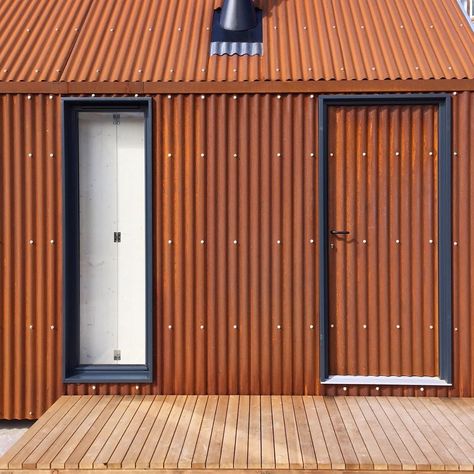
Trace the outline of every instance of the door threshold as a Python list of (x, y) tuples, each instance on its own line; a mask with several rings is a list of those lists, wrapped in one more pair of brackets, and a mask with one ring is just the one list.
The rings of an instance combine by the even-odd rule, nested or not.
[(364, 376), (342, 375), (333, 375), (321, 381), (321, 384), (326, 385), (395, 385), (424, 386), (451, 386), (452, 384), (438, 377), (418, 376)]

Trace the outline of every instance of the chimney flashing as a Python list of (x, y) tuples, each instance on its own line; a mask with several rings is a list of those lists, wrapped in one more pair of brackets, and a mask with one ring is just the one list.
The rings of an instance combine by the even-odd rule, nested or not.
[(263, 55), (263, 38), (262, 21), (263, 15), (262, 10), (255, 8), (256, 18), (257, 23), (255, 27), (244, 31), (237, 31), (224, 29), (221, 25), (221, 19), (222, 9), (218, 8), (214, 12), (211, 39), (210, 55)]

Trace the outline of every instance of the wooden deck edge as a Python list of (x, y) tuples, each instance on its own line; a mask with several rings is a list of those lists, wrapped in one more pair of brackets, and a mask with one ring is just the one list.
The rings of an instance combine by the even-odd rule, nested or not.
[[(91, 469), (54, 469), (44, 470), (13, 469), (9, 470), (0, 470), (0, 474), (17, 474), (19, 473), (26, 474), (96, 474), (99, 472), (108, 472), (140, 474), (150, 474), (154, 473), (163, 474), (222, 474), (222, 470), (233, 474), (288, 474), (292, 473), (307, 474), (331, 474), (335, 473), (342, 474), (374, 474), (374, 472), (382, 472), (385, 474), (432, 474), (441, 471), (431, 470), (385, 470), (381, 471), (373, 470), (360, 470), (356, 469), (348, 470), (328, 470), (306, 469), (109, 469), (103, 470)], [(446, 470), (442, 472), (452, 473), (457, 472), (471, 472), (473, 471)]]

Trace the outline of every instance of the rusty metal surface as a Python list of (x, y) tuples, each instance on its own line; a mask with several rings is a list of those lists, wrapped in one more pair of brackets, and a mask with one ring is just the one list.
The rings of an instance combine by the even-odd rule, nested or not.
[(329, 321), (330, 375), (361, 375), (438, 376), (438, 226), (438, 115), (436, 106), (375, 106), (371, 107), (329, 107), (329, 229), (348, 230), (350, 235), (330, 235), (329, 264)]
[(374, 0), (260, 0), (255, 2), (264, 9), (264, 53), (263, 57), (209, 56), (211, 25), (213, 9), (221, 4), (221, 0), (168, 1), (146, 0), (35, 0), (29, 1), (3, 0), (0, 9), (0, 81), (129, 82), (222, 82), (343, 80), (474, 78), (474, 33), (456, 0), (395, 0), (390, 2)]
[(58, 96), (38, 95), (2, 95), (0, 102), (1, 191), (0, 196), (0, 293), (1, 315), (0, 371), (0, 418), (37, 418), (61, 394), (235, 393), (474, 396), (474, 372), (472, 364), (474, 269), (473, 211), (474, 93), (459, 93), (454, 98), (453, 216), (454, 312), (454, 385), (452, 389), (383, 387), (378, 391), (373, 387), (321, 387), (318, 381), (318, 322), (317, 156), (317, 98), (308, 94), (278, 95), (204, 95), (155, 96), (154, 144), (155, 216), (155, 305), (155, 346), (156, 372), (151, 385), (86, 384), (65, 386), (61, 382), (61, 230), (60, 113)]

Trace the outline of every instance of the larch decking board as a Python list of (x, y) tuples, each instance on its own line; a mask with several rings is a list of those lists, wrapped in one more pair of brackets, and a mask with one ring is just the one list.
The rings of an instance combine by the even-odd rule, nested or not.
[(328, 451), (331, 464), (331, 469), (345, 469), (346, 467), (345, 461), (338, 441), (336, 435), (328, 410), (323, 397), (313, 397), (313, 400), (318, 418), (321, 424), (321, 427)]
[[(358, 397), (351, 399), (354, 403), (353, 404), (359, 407), (371, 433), (376, 441), (377, 445), (380, 449), (385, 460), (386, 466), (384, 469), (401, 470), (402, 464), (385, 433), (377, 418), (365, 399), (362, 397)], [(364, 435), (364, 439), (370, 439), (370, 434), (363, 431), (361, 431)], [(374, 459), (374, 468), (377, 469), (379, 465)], [(373, 455), (378, 459), (377, 455)], [(352, 404), (348, 404), (352, 407)], [(355, 407), (353, 409), (355, 412)]]
[(174, 404), (164, 428), (157, 446), (150, 462), (150, 469), (160, 469), (164, 468), (164, 463), (169, 449), (183, 412), (187, 400), (187, 396), (178, 396)]
[(303, 469), (303, 463), (297, 425), (291, 396), (282, 396), (282, 404), (284, 421), (288, 452), (289, 465), (290, 469)]
[(220, 467), (220, 463), (225, 425), (229, 400), (229, 396), (219, 396), (218, 401), (209, 446), (206, 462), (206, 468), (217, 469)]
[[(54, 458), (56, 458), (59, 453), (69, 440), (77, 429), (77, 424), (81, 424), (87, 416), (95, 407), (100, 400), (100, 398), (91, 396), (88, 400), (87, 397), (84, 397), (85, 402), (78, 412), (74, 415), (71, 410), (67, 415), (67, 420), (65, 420), (65, 428), (61, 431), (59, 436), (55, 438), (53, 442), (37, 463), (37, 469), (49, 469)], [(78, 407), (79, 403), (75, 406)]]
[(155, 398), (153, 395), (147, 395), (140, 400), (140, 403), (131, 421), (112, 454), (107, 464), (108, 468), (116, 469), (121, 468), (124, 459), (143, 421)]
[(301, 470), (322, 472), (350, 470), (367, 473), (375, 470), (432, 472), (441, 471), (473, 471), (474, 441), (470, 401), (426, 398), (271, 396), (162, 396), (146, 395), (124, 396), (88, 396), (62, 397), (31, 429), (0, 461), (0, 469), (54, 474), (78, 472), (82, 474), (96, 470), (107, 470), (145, 472), (152, 469), (171, 474), (191, 470), (248, 472)]
[(304, 407), (309, 427), (317, 464), (317, 469), (331, 469), (331, 461), (319, 419), (313, 399), (311, 396), (304, 396), (303, 401)]
[(388, 400), (392, 407), (397, 413), (402, 422), (410, 433), (417, 445), (425, 456), (430, 466), (426, 469), (439, 470), (437, 467), (442, 467), (443, 463), (436, 452), (431, 445), (418, 425), (413, 422), (413, 420), (397, 398), (393, 399), (391, 398), (386, 400)]
[(166, 396), (166, 397), (156, 418), (148, 436), (136, 462), (136, 468), (145, 469), (150, 466), (150, 462), (154, 453), (172, 409), (177, 398), (176, 396)]
[(199, 396), (196, 403), (189, 426), (189, 428), (185, 438), (182, 450), (178, 460), (178, 469), (192, 469), (192, 462), (204, 416), (208, 398), (207, 396)]
[(130, 404), (134, 396), (127, 395), (129, 396), (124, 396), (109, 418), (80, 462), (78, 466), (82, 469), (93, 469), (95, 460), (104, 447), (113, 431)]
[(224, 431), (222, 448), (219, 466), (223, 469), (232, 469), (234, 465), (235, 446), (236, 442), (237, 424), (239, 408), (239, 397), (235, 395), (229, 397), (229, 401), (228, 405)]
[(469, 459), (470, 463), (474, 465), (474, 442), (469, 443), (463, 434), (463, 427), (459, 425), (457, 419), (453, 416), (448, 416), (434, 403), (428, 403), (424, 400), (421, 401), (425, 404), (433, 416), (441, 425), (449, 435), (453, 438), (456, 443), (463, 451)]
[(217, 396), (209, 396), (207, 403), (196, 446), (192, 463), (192, 468), (201, 469), (205, 468), (212, 432), (215, 417), (217, 408), (218, 398)]
[(122, 462), (122, 469), (134, 469), (136, 466), (137, 460), (150, 434), (155, 422), (157, 419), (166, 397), (162, 395), (154, 397), (153, 402), (143, 420)]
[(359, 469), (366, 470), (372, 470), (374, 467), (374, 463), (369, 453), (363, 438), (356, 424), (355, 423), (351, 412), (344, 397), (336, 397), (334, 400), (338, 409), (355, 453), (358, 459)]
[(75, 417), (87, 403), (90, 399), (90, 396), (80, 397), (78, 402), (73, 406), (45, 437), (35, 449), (23, 462), (23, 469), (37, 469), (40, 467), (36, 464), (51, 446), (57, 438), (62, 439), (62, 437), (69, 424), (69, 420), (73, 420)]
[(301, 451), (303, 466), (306, 469), (317, 469), (318, 467), (310, 431), (302, 398), (301, 396), (291, 397), (293, 405)]
[[(239, 406), (236, 437), (235, 445), (234, 464), (234, 469), (246, 469), (248, 465), (249, 437), (249, 427), (250, 405), (250, 396), (241, 396), (239, 402)], [(253, 446), (251, 446), (251, 450), (253, 450)]]
[(410, 401), (418, 411), (418, 412), (429, 425), (437, 434), (441, 441), (459, 464), (461, 470), (474, 470), (474, 465), (472, 461), (455, 439), (450, 434), (451, 428), (449, 424), (445, 424), (442, 419), (439, 419), (433, 415), (427, 406), (421, 400), (410, 398)]
[(248, 439), (248, 469), (260, 469), (262, 465), (262, 442), (261, 419), (261, 398), (258, 396), (251, 396), (250, 401), (249, 428)]
[(197, 400), (197, 396), (188, 396), (185, 404), (178, 424), (176, 429), (164, 463), (164, 468), (178, 468), (178, 464), (183, 447), (192, 417)]
[(287, 443), (282, 402), (282, 398), (277, 396), (271, 396), (271, 404), (273, 423), (274, 446), (275, 454), (275, 467), (278, 469), (289, 469), (289, 460)]
[(261, 443), (262, 469), (275, 469), (275, 448), (273, 430), (273, 421), (271, 405), (271, 400), (269, 396), (261, 396)]
[(8, 469), (10, 461), (25, 447), (30, 444), (37, 434), (46, 427), (47, 427), (51, 420), (55, 420), (59, 416), (60, 408), (64, 405), (72, 402), (67, 397), (60, 397), (47, 411), (20, 439), (0, 460), (0, 469)]
[(66, 461), (65, 466), (66, 469), (78, 469), (79, 465), (85, 454), (89, 449), (104, 426), (123, 398), (119, 396), (110, 396), (111, 399), (97, 419), (90, 428)]
[[(410, 399), (399, 398), (398, 401), (404, 408), (418, 428), (425, 434), (426, 438), (436, 453), (440, 460), (441, 467), (451, 470), (456, 470), (458, 466), (453, 457), (445, 446), (445, 444), (439, 439), (437, 434), (420, 414), (420, 409), (414, 406)], [(436, 468), (432, 463), (432, 469)]]
[(94, 466), (100, 469), (103, 468), (108, 467), (108, 463), (110, 459), (131, 422), (143, 400), (144, 396), (135, 396), (130, 403), (115, 427), (94, 462)]
[(111, 400), (112, 400), (113, 396), (99, 396), (99, 401), (87, 415), (84, 420), (58, 454), (51, 463), (51, 469), (65, 469), (67, 461), (92, 427)]
[(372, 410), (375, 416), (379, 422), (385, 434), (390, 441), (396, 453), (400, 460), (403, 470), (416, 470), (416, 464), (399, 435), (393, 426), (380, 405), (377, 398), (366, 397), (366, 401)]

